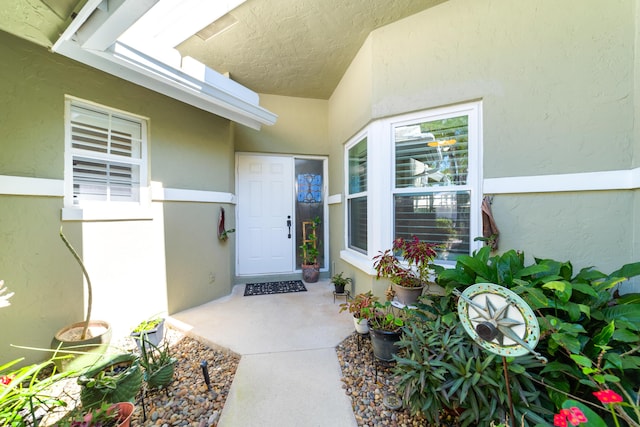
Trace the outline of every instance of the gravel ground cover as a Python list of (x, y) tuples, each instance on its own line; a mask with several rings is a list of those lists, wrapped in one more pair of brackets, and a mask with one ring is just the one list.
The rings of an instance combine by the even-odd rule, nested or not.
[[(174, 357), (178, 358), (173, 381), (166, 389), (154, 390), (146, 390), (138, 395), (135, 411), (131, 421), (131, 426), (162, 426), (216, 427), (236, 371), (240, 357), (232, 352), (214, 349), (172, 328), (165, 327), (165, 339), (169, 341)], [(58, 383), (56, 389), (51, 391), (52, 395), (60, 396), (68, 405), (64, 408), (57, 408), (49, 413), (40, 425), (47, 426), (54, 425), (65, 414), (79, 403), (79, 389), (75, 377)], [(116, 341), (115, 347), (127, 351), (137, 351), (135, 343), (130, 337)], [(211, 389), (206, 385), (201, 362), (206, 360)]]
[[(229, 351), (212, 348), (172, 328), (166, 328), (165, 339), (169, 341), (174, 355), (178, 360), (173, 382), (164, 390), (147, 390), (138, 396), (131, 426), (158, 427), (180, 426), (199, 427), (216, 427), (241, 357)], [(391, 371), (392, 365), (378, 362), (374, 364), (370, 340), (367, 336), (361, 337), (355, 332), (335, 348), (342, 372), (343, 389), (350, 398), (357, 423), (359, 427), (428, 427), (426, 421), (422, 417), (411, 416), (408, 410), (401, 408), (391, 410), (390, 405), (397, 402), (395, 381)], [(60, 382), (52, 394), (62, 396), (68, 407), (51, 412), (42, 422), (41, 426), (52, 426), (62, 416), (78, 404), (80, 388), (74, 378)], [(115, 346), (125, 351), (137, 351), (134, 341), (128, 337), (118, 341)], [(207, 361), (211, 389), (207, 388), (201, 366), (202, 361)], [(451, 425), (443, 422), (442, 427)], [(144, 412), (141, 397), (144, 401)]]
[(428, 425), (423, 418), (411, 416), (407, 409), (390, 409), (391, 405), (398, 402), (396, 386), (391, 372), (392, 364), (378, 362), (374, 363), (373, 353), (369, 336), (360, 336), (355, 332), (337, 346), (336, 350), (343, 375), (342, 381), (345, 392), (351, 399), (354, 413), (358, 426), (367, 427), (381, 426), (402, 427), (423, 427)]

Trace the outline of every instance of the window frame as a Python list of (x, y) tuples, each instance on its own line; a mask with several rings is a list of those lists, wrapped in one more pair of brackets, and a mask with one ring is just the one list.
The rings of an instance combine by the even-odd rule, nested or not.
[[(149, 187), (148, 164), (149, 118), (127, 112), (75, 97), (66, 95), (65, 100), (64, 116), (65, 136), (64, 165), (64, 199), (62, 213), (62, 220), (112, 220), (135, 219), (152, 219)], [(109, 115), (116, 115), (141, 126), (140, 152), (139, 158), (127, 157), (109, 153), (92, 153), (91, 151), (73, 147), (71, 119), (72, 115), (72, 106), (85, 108)], [(136, 176), (139, 183), (136, 189), (138, 193), (138, 201), (125, 201), (103, 200), (97, 201), (83, 200), (77, 203), (74, 200), (74, 158), (90, 159), (98, 162), (126, 164), (138, 168)]]
[[(431, 190), (436, 192), (457, 191), (470, 191), (471, 208), (469, 229), (470, 253), (480, 248), (483, 243), (474, 241), (474, 238), (482, 235), (481, 213), (482, 189), (482, 101), (474, 101), (447, 106), (428, 109), (373, 121), (363, 130), (345, 144), (344, 157), (344, 218), (345, 222), (344, 249), (340, 253), (341, 259), (370, 274), (375, 275), (372, 264), (372, 258), (379, 252), (390, 248), (394, 237), (395, 222), (394, 213), (394, 199), (397, 194), (416, 194), (416, 188), (395, 188), (395, 160), (394, 131), (395, 127), (410, 123), (416, 123), (463, 115), (469, 115), (468, 130), (469, 137), (468, 174), (466, 185), (443, 186)], [(368, 250), (365, 255), (348, 247), (349, 230), (348, 205), (349, 196), (348, 149), (367, 136), (368, 176), (367, 182), (368, 204), (367, 208), (368, 218)], [(438, 264), (448, 267), (455, 265), (455, 261), (437, 260)]]
[[(480, 102), (475, 102), (428, 110), (409, 114), (390, 119), (387, 125), (390, 127), (390, 139), (389, 144), (391, 151), (390, 157), (391, 167), (391, 178), (392, 182), (390, 200), (393, 218), (389, 226), (391, 231), (390, 242), (394, 239), (396, 225), (394, 209), (396, 196), (424, 195), (463, 192), (469, 192), (470, 197), (469, 242), (469, 254), (480, 246), (474, 243), (474, 238), (482, 235), (481, 224), (479, 228), (481, 195), (480, 162), (480, 138), (481, 134), (480, 127)], [(458, 117), (466, 115), (468, 119), (467, 127), (468, 131), (468, 152), (467, 179), (465, 184), (455, 185), (417, 187), (413, 186), (401, 187), (396, 187), (396, 156), (395, 131), (397, 127)], [(437, 260), (437, 264), (450, 265), (455, 264), (455, 260)]]
[[(345, 184), (344, 190), (345, 198), (345, 208), (344, 212), (345, 224), (345, 239), (344, 246), (350, 251), (359, 256), (368, 256), (370, 229), (370, 224), (369, 217), (370, 213), (369, 206), (370, 172), (369, 154), (370, 146), (370, 138), (368, 132), (361, 132), (355, 136), (345, 144), (344, 151), (345, 160), (344, 164)], [(350, 243), (351, 231), (350, 227), (351, 223), (350, 218), (350, 200), (361, 199), (364, 197), (366, 200), (367, 227), (366, 231), (367, 249), (351, 247)], [(366, 141), (366, 156), (367, 160), (366, 179), (366, 190), (355, 193), (350, 193), (350, 151), (363, 141)]]

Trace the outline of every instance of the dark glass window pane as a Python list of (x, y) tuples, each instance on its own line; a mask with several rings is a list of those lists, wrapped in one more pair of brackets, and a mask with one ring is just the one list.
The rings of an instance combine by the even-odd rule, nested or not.
[(468, 255), (470, 251), (470, 243), (469, 239), (470, 231), (470, 192), (466, 191), (459, 192), (436, 192), (428, 194), (396, 195), (394, 199), (395, 231), (394, 238), (410, 238), (415, 235), (421, 240), (438, 244), (442, 247), (438, 252), (438, 259), (445, 260), (454, 260), (460, 255), (464, 254)]
[(348, 244), (350, 248), (366, 253), (367, 251), (367, 196), (363, 197), (357, 197), (348, 200), (349, 233), (349, 239)]

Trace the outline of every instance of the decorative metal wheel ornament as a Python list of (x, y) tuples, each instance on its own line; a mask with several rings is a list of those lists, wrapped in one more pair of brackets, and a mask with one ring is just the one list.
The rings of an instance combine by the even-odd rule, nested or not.
[(459, 296), (458, 307), (459, 318), (466, 332), (483, 348), (495, 354), (503, 356), (519, 356), (530, 353), (546, 364), (546, 358), (534, 350), (540, 338), (540, 328), (534, 313), (525, 301), (515, 293), (504, 287), (489, 283), (480, 283), (468, 287), (461, 293), (455, 290), (455, 294)]

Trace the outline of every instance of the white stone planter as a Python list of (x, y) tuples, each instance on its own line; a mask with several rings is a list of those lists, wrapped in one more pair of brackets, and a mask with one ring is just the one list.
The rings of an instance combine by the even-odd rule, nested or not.
[(360, 334), (366, 334), (370, 331), (369, 330), (368, 324), (366, 319), (360, 319), (356, 317), (353, 317), (354, 321), (356, 332)]

